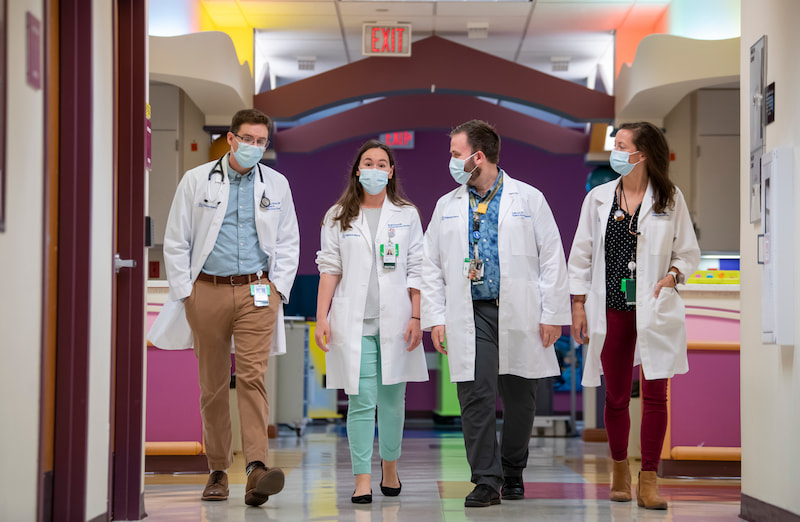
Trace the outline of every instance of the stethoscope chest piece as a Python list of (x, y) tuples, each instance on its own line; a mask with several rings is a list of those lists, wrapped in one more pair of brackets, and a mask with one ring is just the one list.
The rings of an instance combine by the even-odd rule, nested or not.
[(268, 208), (270, 206), (271, 202), (269, 198), (267, 197), (265, 193), (262, 193), (262, 196), (260, 202), (260, 207), (264, 209)]

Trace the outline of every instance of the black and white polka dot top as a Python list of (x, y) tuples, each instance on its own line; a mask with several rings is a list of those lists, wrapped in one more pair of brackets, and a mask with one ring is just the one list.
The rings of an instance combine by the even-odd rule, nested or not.
[(635, 311), (635, 305), (626, 304), (625, 294), (621, 289), (621, 282), (623, 278), (631, 278), (630, 262), (635, 260), (637, 240), (636, 232), (638, 223), (639, 206), (632, 217), (622, 210), (623, 220), (617, 221), (614, 216), (617, 210), (621, 210), (616, 195), (608, 219), (605, 242), (606, 280), (606, 303), (609, 308), (625, 311)]

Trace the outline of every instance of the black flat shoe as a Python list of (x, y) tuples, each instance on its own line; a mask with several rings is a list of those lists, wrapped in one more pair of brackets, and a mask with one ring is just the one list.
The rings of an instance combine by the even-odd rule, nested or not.
[(398, 477), (398, 482), (400, 482), (400, 487), (395, 488), (391, 487), (383, 486), (383, 460), (381, 460), (381, 466), (382, 476), (380, 485), (381, 491), (383, 495), (393, 497), (399, 496), (402, 488), (402, 484), (399, 480), (399, 474)]
[(355, 504), (371, 504), (372, 502), (372, 493), (358, 496), (351, 496), (351, 502)]

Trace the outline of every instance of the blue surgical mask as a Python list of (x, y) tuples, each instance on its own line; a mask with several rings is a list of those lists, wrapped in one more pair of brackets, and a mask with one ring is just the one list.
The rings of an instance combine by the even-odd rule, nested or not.
[(380, 193), (388, 183), (388, 171), (377, 169), (360, 169), (359, 181), (366, 192), (372, 195), (376, 195)]
[(476, 152), (466, 158), (462, 159), (451, 157), (449, 164), (449, 167), (451, 175), (458, 185), (464, 185), (470, 178), (473, 172), (477, 169), (477, 164), (469, 173), (464, 170), (466, 160), (478, 153)]
[(610, 156), (610, 164), (613, 170), (620, 174), (623, 177), (629, 174), (637, 164), (644, 160), (640, 160), (634, 164), (629, 163), (629, 158), (630, 154), (637, 153), (638, 151), (631, 152), (631, 153), (619, 150), (612, 150)]
[(233, 154), (238, 164), (245, 169), (250, 169), (256, 165), (262, 157), (264, 152), (264, 148), (240, 142), (238, 144), (238, 149)]

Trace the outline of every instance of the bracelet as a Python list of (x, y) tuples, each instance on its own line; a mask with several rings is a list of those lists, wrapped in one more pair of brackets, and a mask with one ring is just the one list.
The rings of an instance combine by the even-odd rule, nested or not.
[(411, 319), (421, 320), (420, 319), (420, 317), (412, 316), (411, 315)]

